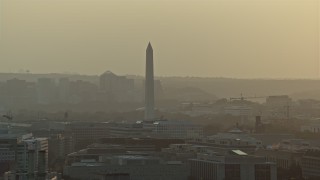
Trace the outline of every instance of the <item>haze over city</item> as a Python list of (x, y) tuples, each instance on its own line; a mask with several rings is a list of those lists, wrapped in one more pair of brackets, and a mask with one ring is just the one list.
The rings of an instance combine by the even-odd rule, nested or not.
[(106, 1), (98, 0), (0, 0), (1, 16), (0, 46), (1, 72), (16, 72), (29, 71), (33, 73), (74, 73), (96, 75), (108, 70), (121, 74), (144, 75), (144, 45), (151, 41), (155, 49), (156, 76), (191, 76), (214, 77), (251, 78), (319, 78), (319, 5), (317, 0), (211, 0), (186, 1), (176, 0), (154, 0), (150, 1), (144, 0), (110, 0)]
[(320, 180), (320, 85), (319, 58), (320, 0), (0, 0), (0, 180)]

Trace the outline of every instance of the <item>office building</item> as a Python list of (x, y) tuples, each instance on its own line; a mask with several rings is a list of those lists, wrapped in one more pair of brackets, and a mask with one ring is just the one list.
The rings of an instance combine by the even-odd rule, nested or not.
[(48, 142), (47, 138), (35, 138), (30, 134), (19, 135), (17, 134), (0, 134), (0, 164), (3, 165), (2, 175), (6, 174), (8, 180), (13, 177), (16, 179), (20, 179), (24, 180), (26, 179), (31, 180), (36, 178), (40, 180), (45, 179), (47, 175), (48, 167)]

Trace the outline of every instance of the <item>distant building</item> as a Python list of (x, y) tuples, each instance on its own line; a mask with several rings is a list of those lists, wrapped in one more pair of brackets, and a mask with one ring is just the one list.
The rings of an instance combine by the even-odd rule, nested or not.
[(108, 144), (113, 144), (129, 146), (129, 147), (133, 145), (137, 146), (141, 146), (144, 147), (145, 145), (154, 146), (156, 151), (160, 151), (164, 148), (170, 147), (168, 146), (171, 144), (181, 144), (185, 143), (185, 140), (181, 139), (167, 138), (154, 138), (150, 137), (138, 138), (127, 138), (129, 137), (123, 138), (125, 137), (120, 138), (108, 137), (109, 138), (104, 138), (100, 140), (101, 143)]
[(189, 143), (207, 146), (211, 147), (215, 152), (224, 153), (234, 149), (238, 149), (245, 152), (249, 154), (253, 154), (258, 148), (262, 148), (262, 141), (258, 140), (250, 135), (245, 133), (238, 129), (234, 129), (226, 133), (219, 133), (215, 135), (211, 136), (209, 136), (205, 139), (204, 139), (197, 141), (190, 141)]
[(276, 163), (276, 164), (281, 176), (281, 172), (296, 171), (297, 175), (301, 177), (301, 172), (304, 177), (308, 178), (316, 176), (320, 177), (320, 165), (317, 165), (319, 160), (317, 156), (318, 152), (316, 147), (311, 147), (309, 142), (305, 140), (301, 139), (286, 139), (288, 140), (283, 140), (278, 144), (273, 146), (266, 149), (260, 149), (255, 152), (255, 155), (261, 156), (265, 157), (267, 161)]
[(96, 101), (96, 94), (98, 90), (98, 86), (97, 85), (87, 81), (78, 80), (76, 81), (72, 81), (69, 86), (70, 90), (69, 102), (74, 104), (86, 102), (86, 103)]
[(110, 156), (115, 156), (123, 154), (138, 155), (150, 156), (151, 155), (158, 155), (163, 148), (168, 148), (170, 144), (181, 144), (185, 141), (178, 139), (170, 139), (148, 138), (111, 138), (109, 137), (101, 139), (99, 143), (96, 143), (89, 145), (85, 148), (75, 152), (68, 154), (65, 162), (69, 165), (86, 160), (97, 162), (108, 160)]
[(281, 95), (279, 96), (271, 96), (267, 97), (266, 101), (266, 105), (270, 107), (281, 107), (289, 105), (292, 103), (292, 99), (287, 95)]
[(150, 137), (154, 138), (183, 139), (195, 139), (203, 137), (203, 127), (197, 124), (190, 121), (166, 120), (158, 120), (154, 121), (138, 121), (135, 123), (109, 123), (109, 133), (111, 137), (122, 137), (141, 138)]
[(307, 140), (301, 139), (284, 139), (286, 140), (282, 140), (279, 145), (278, 148), (279, 149), (291, 151), (303, 151), (307, 150), (312, 149), (311, 145), (310, 144)]
[(303, 125), (301, 127), (301, 132), (305, 132), (316, 133), (320, 133), (320, 123), (315, 123), (311, 124)]
[(189, 167), (187, 164), (177, 160), (168, 160), (167, 158), (163, 158), (160, 152), (161, 149), (166, 148), (171, 144), (181, 144), (185, 142), (179, 139), (140, 138), (112, 138), (108, 137), (100, 140), (101, 144), (92, 144), (81, 150), (68, 155), (66, 161), (66, 165), (64, 168), (64, 178), (79, 179), (79, 180), (84, 179), (110, 179), (151, 180), (186, 180), (189, 175)]
[(190, 159), (191, 167), (191, 179), (196, 180), (241, 180), (277, 180), (277, 172), (275, 163), (266, 162), (264, 157), (261, 157), (249, 155), (239, 150), (232, 150), (227, 154), (209, 153), (199, 153), (197, 159)]
[(70, 124), (66, 127), (66, 131), (67, 133), (72, 135), (74, 143), (75, 149), (75, 150), (79, 150), (91, 144), (99, 141), (100, 139), (109, 137), (109, 126), (111, 126), (107, 123), (92, 123), (86, 122), (80, 123), (82, 122), (78, 123), (74, 123)]
[(58, 88), (58, 92), (59, 102), (64, 103), (69, 103), (70, 93), (71, 93), (70, 90), (71, 87), (70, 83), (71, 83), (69, 79), (67, 78), (61, 78), (59, 79)]
[(274, 149), (260, 149), (255, 152), (255, 155), (265, 157), (267, 161), (272, 162), (273, 162), (278, 166), (276, 167), (284, 169), (288, 170), (291, 168), (289, 167), (300, 165), (303, 154), (303, 152), (294, 151)]
[(227, 114), (234, 116), (243, 116), (247, 117), (251, 116), (253, 111), (251, 107), (245, 106), (226, 106), (224, 109), (224, 113)]
[(256, 116), (255, 123), (255, 133), (264, 133), (266, 124), (263, 123), (261, 119), (261, 116)]
[(58, 134), (54, 136), (51, 136), (48, 141), (49, 143), (49, 163), (54, 163), (54, 161), (63, 159), (69, 154), (75, 151), (74, 146), (74, 141), (72, 136), (62, 135), (63, 134)]
[(302, 160), (301, 166), (302, 170), (302, 173), (305, 178), (309, 178), (320, 179), (320, 151), (318, 150), (309, 150), (303, 155)]
[(56, 102), (57, 95), (56, 86), (54, 80), (50, 78), (39, 78), (37, 84), (37, 100), (39, 104), (50, 104), (54, 102)]
[(205, 115), (219, 114), (219, 112), (218, 110), (214, 108), (212, 104), (205, 103), (189, 102), (185, 102), (180, 105), (181, 107), (181, 113), (186, 114), (193, 117)]
[(164, 161), (163, 162), (161, 158), (152, 156), (130, 155), (119, 155), (115, 156), (111, 156), (103, 161), (98, 162), (92, 161), (83, 161), (76, 163), (74, 163), (70, 166), (66, 166), (64, 169), (64, 173), (65, 177), (81, 180), (94, 179), (92, 178), (105, 180), (110, 179), (112, 174), (120, 174), (122, 175), (117, 177), (133, 180), (185, 180), (189, 177), (188, 167), (180, 162), (176, 162)]
[(35, 83), (28, 82), (24, 80), (14, 79), (10, 79), (12, 80), (7, 80), (5, 84), (3, 84), (2, 91), (0, 95), (0, 97), (2, 100), (1, 104), (5, 107), (11, 108), (20, 107), (28, 107), (31, 105), (36, 104), (37, 100)]
[(128, 79), (127, 77), (123, 76), (118, 76), (110, 71), (107, 71), (101, 75), (100, 78), (100, 91), (107, 93), (108, 95), (109, 100), (114, 101), (123, 102), (132, 101), (133, 97), (134, 85), (134, 80), (132, 79)]
[(155, 121), (138, 121), (135, 123), (109, 123), (109, 133), (111, 137), (116, 137), (143, 138), (147, 137), (154, 138), (181, 139), (197, 139), (203, 137), (203, 126), (197, 124), (190, 121), (166, 120), (157, 120)]
[(294, 135), (293, 134), (275, 133), (258, 133), (253, 134), (250, 134), (251, 137), (253, 137), (258, 140), (261, 141), (263, 146), (269, 148), (278, 147), (280, 142), (284, 140), (290, 139), (294, 139)]
[(290, 115), (290, 109), (292, 104), (292, 100), (289, 96), (285, 95), (280, 95), (282, 96), (269, 96), (266, 100), (266, 109), (267, 107), (266, 115), (272, 118), (281, 119), (288, 119)]
[(16, 166), (16, 161), (15, 163), (17, 150), (18, 144), (18, 140), (20, 140), (22, 138), (16, 135), (10, 135), (6, 133), (1, 133), (0, 136), (0, 177), (2, 177), (5, 172), (12, 170), (14, 170)]
[(122, 154), (139, 155), (146, 155), (144, 156), (155, 154), (156, 150), (156, 149), (155, 145), (151, 144), (99, 144), (95, 143), (97, 144), (92, 144), (88, 146), (84, 149), (68, 154), (67, 158), (66, 159), (66, 164), (69, 165), (85, 161), (96, 162), (100, 162), (104, 161), (109, 160), (110, 157), (115, 156)]
[(151, 135), (151, 130), (145, 129), (142, 123), (110, 123), (109, 132), (110, 136), (113, 137), (124, 137), (128, 138), (137, 137), (147, 137)]
[(61, 103), (69, 103), (73, 104), (93, 102), (97, 101), (98, 97), (97, 96), (98, 90), (98, 86), (92, 82), (80, 80), (72, 81), (68, 79), (70, 78), (60, 78), (58, 83), (57, 92), (57, 101)]
[(151, 135), (157, 137), (177, 138), (186, 139), (195, 139), (202, 138), (203, 136), (203, 128), (202, 126), (190, 121), (169, 120), (161, 120), (157, 121), (154, 121), (151, 125), (147, 122), (144, 123), (144, 127), (147, 129), (151, 129), (152, 131)]
[(205, 146), (196, 145), (190, 144), (171, 144), (169, 147), (165, 148), (163, 148), (161, 152), (161, 156), (167, 160), (172, 161), (179, 161), (187, 163), (189, 159), (193, 159), (196, 158), (198, 153), (205, 153), (211, 147)]
[(48, 142), (47, 138), (36, 138), (32, 137), (32, 134), (21, 135), (9, 134), (1, 134), (0, 137), (0, 164), (3, 164), (8, 169), (4, 169), (8, 172), (6, 173), (7, 179), (14, 177), (20, 179), (33, 179), (36, 177), (41, 180), (41, 179), (45, 180), (47, 175), (48, 167)]
[(48, 139), (46, 138), (31, 138), (33, 139), (28, 139), (24, 140), (18, 145), (17, 158), (17, 162), (18, 166), (16, 170), (17, 175), (18, 174), (23, 174), (20, 176), (25, 177), (41, 177), (45, 179), (48, 168)]

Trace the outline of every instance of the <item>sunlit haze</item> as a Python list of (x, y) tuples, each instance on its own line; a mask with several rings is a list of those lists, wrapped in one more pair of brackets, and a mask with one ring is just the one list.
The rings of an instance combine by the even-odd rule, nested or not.
[(1, 63), (0, 72), (19, 72), (28, 70), (33, 73), (43, 73), (52, 72), (63, 73), (100, 74), (106, 70), (110, 70), (118, 74), (125, 74), (144, 75), (145, 51), (148, 41), (154, 46), (155, 76), (194, 76), (217, 77), (256, 78), (318, 78), (319, 54), (319, 18), (318, 10), (319, 6), (317, 0), (206, 0), (113, 0), (1, 0), (1, 42), (0, 55)]

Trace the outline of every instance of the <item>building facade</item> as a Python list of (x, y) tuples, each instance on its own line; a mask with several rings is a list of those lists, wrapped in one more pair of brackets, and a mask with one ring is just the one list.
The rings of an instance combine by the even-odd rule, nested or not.
[(309, 178), (320, 179), (320, 151), (318, 150), (309, 150), (303, 155), (301, 164), (302, 172), (302, 173), (305, 178)]
[(276, 166), (274, 163), (270, 163), (265, 161), (264, 157), (251, 156), (239, 150), (234, 150), (229, 153), (224, 155), (215, 153), (206, 153), (198, 154), (197, 159), (190, 159), (191, 167), (191, 179), (196, 180), (277, 180)]

